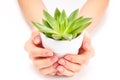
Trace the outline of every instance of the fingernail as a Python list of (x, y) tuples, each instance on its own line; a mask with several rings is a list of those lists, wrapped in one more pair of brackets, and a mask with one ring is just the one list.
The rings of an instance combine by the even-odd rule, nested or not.
[(58, 62), (59, 64), (64, 65), (67, 63), (62, 59), (61, 58)]
[(36, 36), (34, 39), (34, 43), (37, 44), (40, 42), (40, 36)]
[(56, 68), (58, 65), (58, 63), (56, 63), (52, 65), (54, 66), (52, 67)]
[(65, 56), (65, 59), (69, 60), (73, 59), (69, 56)]
[(55, 57), (51, 59), (52, 63), (58, 62), (57, 61), (58, 59), (59, 58)]

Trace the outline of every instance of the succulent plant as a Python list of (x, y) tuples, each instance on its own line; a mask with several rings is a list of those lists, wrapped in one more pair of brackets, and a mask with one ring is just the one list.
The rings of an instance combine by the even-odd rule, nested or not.
[(60, 13), (60, 11), (57, 7), (54, 13), (54, 17), (50, 15), (47, 11), (43, 10), (44, 18), (42, 21), (43, 21), (42, 24), (38, 22), (32, 22), (35, 27), (38, 28), (39, 31), (43, 33), (48, 37), (56, 40), (70, 40), (77, 37), (77, 36), (81, 34), (81, 32), (91, 24), (90, 20), (92, 19), (90, 18), (85, 18), (82, 16), (77, 18), (79, 9), (77, 9), (74, 11), (67, 17), (65, 10), (62, 10)]

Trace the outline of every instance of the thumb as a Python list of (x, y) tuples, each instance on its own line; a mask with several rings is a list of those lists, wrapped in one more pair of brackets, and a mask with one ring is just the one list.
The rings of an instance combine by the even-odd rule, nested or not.
[(36, 43), (36, 45), (41, 43), (40, 33), (37, 31), (33, 31), (32, 34), (32, 40), (35, 45)]
[(38, 36), (35, 36), (33, 40), (34, 44), (36, 44), (36, 45), (41, 43), (40, 35), (36, 35)]
[(88, 35), (85, 34), (83, 41), (83, 42), (82, 46), (83, 50), (89, 50), (90, 49), (91, 41)]

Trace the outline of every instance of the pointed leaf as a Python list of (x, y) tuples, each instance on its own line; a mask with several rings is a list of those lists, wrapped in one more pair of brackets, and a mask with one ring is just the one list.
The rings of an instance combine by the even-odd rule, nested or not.
[(80, 33), (92, 23), (90, 22), (88, 23), (87, 23), (83, 25), (82, 25), (77, 29), (72, 32), (74, 34), (79, 34)]
[(44, 11), (44, 16), (47, 21), (54, 30), (58, 31), (58, 26), (59, 26), (57, 22), (48, 12), (44, 10), (43, 13)]
[(72, 12), (68, 18), (68, 22), (69, 24), (73, 21), (74, 21), (77, 16), (79, 9), (76, 9), (76, 10)]
[(45, 26), (41, 25), (41, 24), (36, 22), (32, 22), (33, 24), (39, 31), (52, 34), (54, 33), (58, 33), (57, 32)]
[(52, 34), (52, 38), (56, 40), (59, 40), (63, 37), (60, 35), (56, 34)]
[(47, 37), (52, 38), (51, 34), (52, 35), (53, 34), (48, 33), (44, 33)]
[(77, 37), (77, 34), (76, 33), (72, 34), (74, 39), (75, 38)]
[(79, 24), (84, 24), (91, 20), (91, 18), (84, 18), (84, 19), (76, 21), (78, 25)]
[(72, 31), (73, 29), (71, 28), (75, 26), (77, 21), (80, 20), (84, 19), (83, 18), (83, 16), (82, 16), (80, 17), (72, 22), (72, 23), (68, 25), (68, 26), (64, 32), (64, 33), (68, 33)]
[(67, 40), (71, 40), (73, 38), (72, 34), (64, 34), (63, 37)]
[(80, 26), (86, 24), (89, 20), (90, 22), (91, 18), (83, 18), (85, 19), (77, 20), (75, 24), (75, 25), (71, 27), (72, 29), (72, 31), (76, 29)]
[[(66, 27), (67, 22), (67, 18), (65, 10), (63, 10), (60, 16), (60, 21), (59, 25), (60, 23), (59, 29), (60, 27), (60, 32), (64, 32), (64, 31)], [(66, 24), (65, 25), (65, 23), (66, 23)]]
[(85, 18), (81, 17), (79, 18), (73, 22), (70, 26), (70, 30), (67, 32), (69, 33), (75, 30), (82, 25), (86, 24), (87, 22), (91, 20), (91, 18)]
[(61, 13), (57, 7), (54, 14), (54, 18), (57, 20), (60, 16)]
[(47, 27), (51, 28), (51, 27), (47, 21), (43, 19), (42, 18), (43, 25), (45, 25)]

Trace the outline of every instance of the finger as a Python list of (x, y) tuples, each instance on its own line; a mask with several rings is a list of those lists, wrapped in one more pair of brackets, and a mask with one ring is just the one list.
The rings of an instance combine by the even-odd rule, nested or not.
[(53, 64), (54, 68), (56, 68), (59, 64), (57, 62)]
[(82, 50), (87, 51), (91, 49), (91, 41), (89, 37), (87, 36), (85, 36), (83, 40), (82, 45), (80, 50)]
[(58, 72), (56, 73), (59, 75), (68, 76), (72, 76), (76, 73), (73, 73), (73, 72), (66, 69), (62, 66), (58, 66), (57, 69)]
[(33, 60), (33, 62), (34, 66), (38, 69), (40, 69), (48, 67), (52, 65), (56, 62), (57, 62), (58, 58), (55, 56), (49, 58), (37, 59)]
[(31, 35), (31, 39), (35, 45), (37, 45), (41, 43), (40, 33), (37, 31), (33, 31)]
[(56, 70), (53, 66), (49, 66), (51, 67), (44, 68), (39, 70), (39, 73), (45, 75), (55, 75), (57, 71)]
[(62, 58), (62, 59), (59, 60), (58, 63), (65, 67), (67, 69), (73, 72), (79, 72), (81, 69), (81, 65), (70, 62)]
[(49, 73), (49, 75), (54, 76), (52, 75), (56, 75), (57, 71), (56, 69), (59, 64), (57, 62), (53, 64), (53, 66), (56, 71), (56, 72)]
[(40, 36), (41, 35), (36, 35), (33, 39), (33, 43), (36, 45), (40, 45), (42, 42)]
[[(94, 50), (93, 47), (91, 46), (91, 43), (89, 41), (86, 40), (86, 42), (83, 42), (83, 46), (81, 48), (83, 48), (82, 51), (81, 50), (79, 55), (69, 54), (68, 55), (65, 55), (65, 57), (63, 57), (69, 61), (74, 63), (78, 63), (78, 64), (86, 64), (90, 58), (94, 55)], [(86, 44), (87, 44), (87, 45)], [(86, 47), (87, 46), (87, 47)]]
[[(73, 54), (69, 55), (66, 55), (65, 58), (66, 59), (72, 62), (79, 63), (84, 63), (88, 60), (89, 56), (90, 55), (92, 55), (89, 53), (93, 53), (93, 47), (91, 45), (91, 41), (89, 37), (85, 35), (85, 37), (84, 37), (82, 45), (80, 49), (80, 55), (72, 55)], [(73, 56), (73, 58), (71, 57)]]
[(89, 56), (88, 55), (84, 55), (89, 53), (84, 53), (85, 54), (78, 55), (73, 54), (69, 54), (65, 55), (65, 57), (64, 58), (69, 61), (73, 63), (80, 64), (81, 65), (82, 64), (86, 64), (88, 62), (89, 58)]
[(41, 35), (40, 34), (38, 31), (34, 30), (33, 30), (31, 34), (31, 39), (35, 39), (33, 38), (37, 35)]
[(31, 46), (32, 48), (34, 46), (30, 38), (25, 44), (24, 47), (24, 48), (27, 52)]
[(31, 57), (44, 57), (53, 56), (53, 52), (51, 50), (45, 49), (38, 47), (37, 47), (32, 43), (31, 39), (27, 41), (25, 45), (26, 46), (24, 46), (26, 51), (29, 52)]
[(93, 57), (95, 52), (94, 53), (94, 48), (93, 47), (90, 39), (86, 38), (85, 40), (84, 38), (83, 44), (79, 52), (79, 54), (82, 54), (87, 55), (91, 57)]
[(29, 49), (28, 53), (29, 52), (31, 57), (35, 58), (42, 57), (46, 57), (53, 56), (53, 52), (50, 50), (36, 47), (34, 47), (30, 49)]
[(57, 70), (56, 75), (62, 76), (62, 74), (58, 71)]
[(48, 74), (49, 75), (53, 76), (56, 75), (56, 71), (57, 73), (56, 69), (55, 71)]

